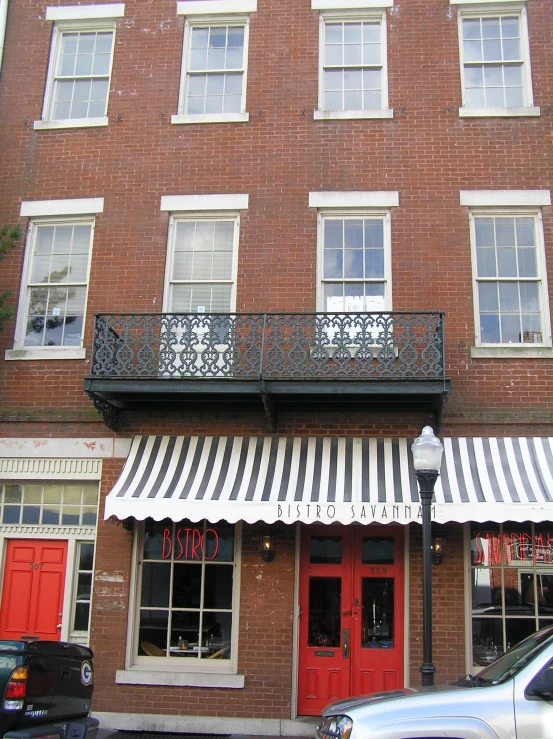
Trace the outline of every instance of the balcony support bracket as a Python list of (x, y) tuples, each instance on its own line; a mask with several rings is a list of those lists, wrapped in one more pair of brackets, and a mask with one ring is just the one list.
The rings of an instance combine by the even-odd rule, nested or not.
[(272, 433), (276, 433), (277, 427), (277, 416), (274, 403), (270, 395), (267, 391), (265, 382), (263, 378), (261, 378), (259, 384), (259, 390), (263, 404), (266, 416), (269, 422), (270, 428)]
[(87, 391), (87, 393), (91, 399), (95, 408), (102, 417), (106, 426), (113, 431), (118, 431), (119, 425), (119, 409), (114, 406), (94, 393)]

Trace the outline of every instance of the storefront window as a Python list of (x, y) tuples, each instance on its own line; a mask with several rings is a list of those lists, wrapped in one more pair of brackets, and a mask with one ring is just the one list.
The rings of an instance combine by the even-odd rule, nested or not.
[(539, 628), (553, 623), (553, 527), (530, 524), (510, 524), (473, 524), (471, 530), (472, 631), (473, 641), (473, 661), (475, 665), (483, 666), (493, 661), (505, 651)]
[(158, 522), (147, 520), (144, 526), (141, 550), (138, 655), (171, 659), (231, 659), (231, 645), (234, 561), (234, 526), (226, 524), (196, 523), (185, 520), (178, 523), (168, 520)]

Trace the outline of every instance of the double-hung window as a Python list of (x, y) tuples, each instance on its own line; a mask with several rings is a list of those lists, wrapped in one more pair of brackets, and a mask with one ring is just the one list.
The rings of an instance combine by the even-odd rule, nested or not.
[(248, 207), (248, 195), (221, 194), (200, 196), (166, 196), (162, 198), (161, 209), (171, 211), (167, 259), (164, 310), (173, 313), (230, 313), (235, 307), (237, 258), (240, 210)]
[(7, 352), (6, 359), (66, 358), (84, 358), (83, 333), (95, 219), (94, 214), (103, 211), (103, 198), (50, 201), (30, 201), (22, 203), (21, 216), (31, 216), (28, 234), (16, 329), (15, 350)]
[(182, 69), (178, 113), (172, 117), (172, 123), (206, 123), (247, 121), (249, 117), (245, 107), (246, 94), (249, 23), (249, 13), (256, 10), (256, 0), (231, 0), (227, 3), (199, 0), (178, 3), (178, 12), (186, 16), (184, 35)]
[(317, 305), (322, 314), (318, 320), (322, 334), (317, 337), (315, 355), (325, 356), (326, 345), (367, 345), (373, 342), (388, 346), (391, 342), (391, 320), (379, 314), (392, 309), (392, 298), (390, 257), (391, 245), (390, 206), (398, 206), (398, 192), (312, 192), (309, 197), (310, 206), (318, 208), (318, 288)]
[(390, 224), (390, 206), (398, 205), (398, 194), (394, 192), (359, 192), (343, 193), (321, 192), (310, 194), (310, 206), (318, 208), (318, 268), (319, 280), (317, 304), (320, 310), (331, 313), (383, 311), (391, 309)]
[[(491, 194), (464, 192), (461, 196), (461, 203), (473, 205), (470, 211), (470, 223), (473, 264), (476, 339), (476, 356), (484, 348), (512, 349), (518, 353), (551, 346), (551, 337), (541, 211), (537, 206), (498, 206), (478, 207), (478, 201), (491, 203)], [(494, 193), (496, 202), (505, 199), (513, 203), (526, 201), (542, 204), (550, 202), (549, 191), (533, 191), (525, 193), (507, 190), (504, 194)]]
[(352, 2), (338, 3), (334, 0), (312, 0), (312, 8), (320, 10), (319, 60), (319, 105), (314, 114), (315, 119), (342, 118), (391, 118), (394, 112), (388, 109), (386, 44), (386, 16), (385, 7), (391, 6), (392, 2), (380, 1), (364, 3), (364, 10), (359, 10), (359, 3)]
[(463, 106), (460, 110), (461, 116), (494, 116), (539, 115), (539, 108), (533, 107), (533, 102), (526, 6), (525, 2), (506, 0), (475, 6), (466, 0), (449, 0), (453, 4), (459, 4), (459, 34)]
[(59, 7), (47, 8), (46, 18), (54, 22), (54, 28), (42, 118), (34, 124), (34, 128), (58, 128), (108, 125), (107, 109), (115, 36), (115, 19), (124, 15), (124, 4)]
[(234, 318), (230, 315), (235, 310), (237, 258), (240, 210), (248, 207), (248, 195), (221, 194), (201, 196), (166, 196), (162, 198), (161, 209), (172, 212), (169, 229), (164, 300), (164, 310), (168, 315), (164, 319), (160, 352), (160, 372), (166, 375), (224, 375), (232, 372), (234, 343), (233, 338)]

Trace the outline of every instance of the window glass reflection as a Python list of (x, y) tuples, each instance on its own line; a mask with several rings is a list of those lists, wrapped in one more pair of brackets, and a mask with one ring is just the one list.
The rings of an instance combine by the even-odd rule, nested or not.
[(331, 536), (322, 535), (310, 537), (310, 564), (341, 564), (342, 560), (342, 537), (338, 536)]
[(362, 578), (362, 615), (361, 648), (393, 648), (394, 598), (393, 578)]
[(394, 539), (391, 537), (363, 537), (362, 544), (362, 564), (394, 564)]
[(309, 608), (308, 631), (308, 647), (340, 647), (340, 619), (341, 597), (341, 578), (317, 577), (311, 577), (309, 583)]

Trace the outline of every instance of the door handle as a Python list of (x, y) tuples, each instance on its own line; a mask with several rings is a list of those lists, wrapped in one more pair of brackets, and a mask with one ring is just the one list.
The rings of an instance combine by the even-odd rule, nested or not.
[(62, 624), (58, 624), (56, 627), (56, 629), (61, 630), (62, 626)]
[(342, 631), (342, 655), (345, 659), (349, 657), (349, 628), (344, 628)]

